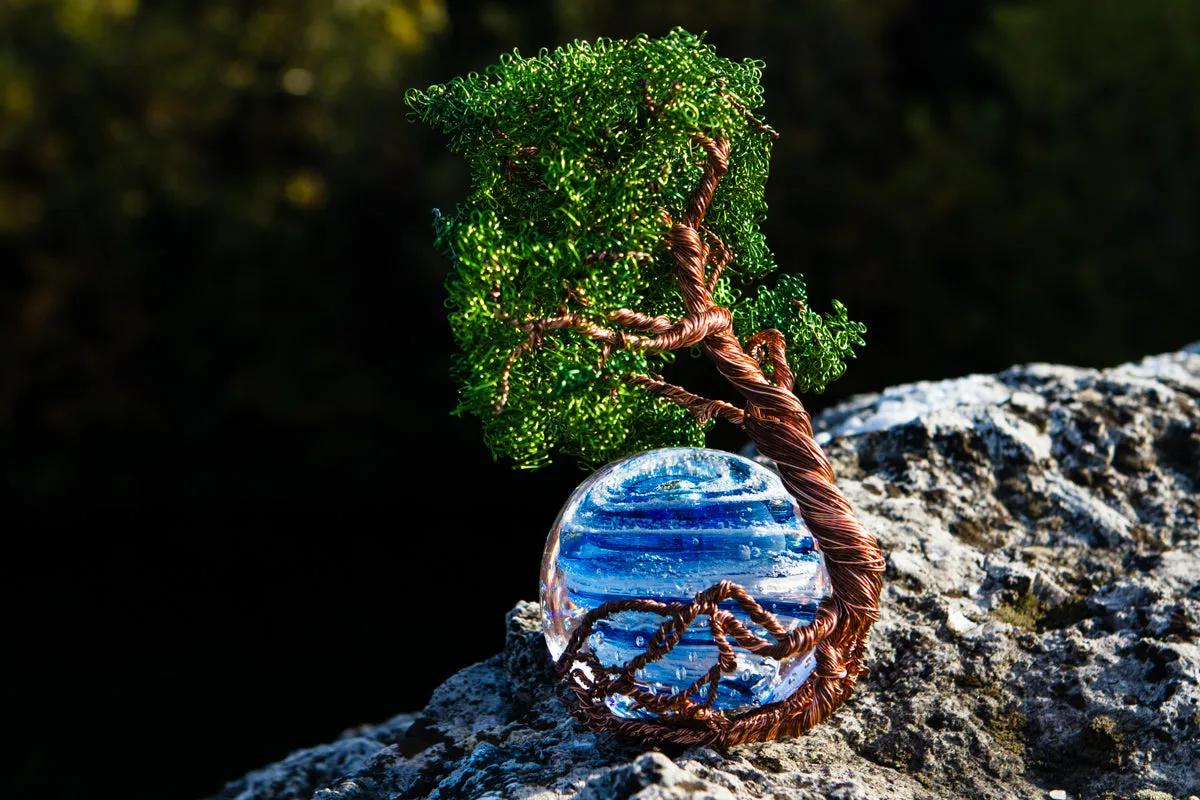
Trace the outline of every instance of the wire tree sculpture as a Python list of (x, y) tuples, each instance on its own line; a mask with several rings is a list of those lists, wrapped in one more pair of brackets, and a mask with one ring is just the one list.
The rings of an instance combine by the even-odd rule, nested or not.
[[(447, 282), (451, 327), (461, 349), (456, 368), (463, 385), (458, 412), (480, 416), (487, 445), (522, 467), (541, 467), (555, 450), (594, 464), (655, 447), (699, 445), (716, 419), (737, 425), (776, 466), (825, 556), (832, 589), (812, 624), (787, 633), (738, 586), (725, 581), (683, 605), (636, 600), (605, 604), (587, 615), (558, 664), (575, 694), (573, 713), (591, 727), (655, 741), (728, 744), (800, 733), (822, 720), (851, 694), (860, 672), (868, 630), (877, 617), (883, 562), (875, 538), (863, 528), (838, 488), (797, 392), (819, 392), (840, 375), (865, 331), (836, 300), (826, 315), (810, 310), (802, 277), (788, 273), (765, 285), (776, 267), (759, 226), (765, 216), (764, 188), (774, 133), (755, 113), (762, 104), (761, 61), (731, 62), (686, 30), (676, 29), (664, 37), (578, 42), (528, 58), (507, 54), (486, 71), (408, 94), (406, 100), (420, 120), (442, 129), (473, 171), (473, 192), (453, 213), (436, 216), (437, 243), (454, 265)], [(587, 633), (599, 618), (626, 610), (650, 611), (667, 617), (641, 663), (667, 653), (693, 618), (702, 613), (745, 648), (778, 659), (815, 649), (818, 669), (790, 698), (730, 719), (684, 691), (650, 720), (616, 719), (598, 698), (631, 688), (634, 666), (577, 670)], [(741, 406), (700, 396), (665, 379), (661, 371), (681, 351), (705, 356), (745, 400)], [(718, 604), (739, 602), (773, 639), (757, 638)], [(708, 676), (714, 683), (722, 674), (720, 662)]]

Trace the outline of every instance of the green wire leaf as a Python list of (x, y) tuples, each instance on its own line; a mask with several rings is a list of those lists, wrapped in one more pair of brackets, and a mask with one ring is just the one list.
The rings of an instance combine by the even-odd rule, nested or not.
[(787, 344), (787, 360), (794, 374), (796, 393), (823, 392), (831, 382), (845, 373), (846, 359), (854, 357), (853, 347), (864, 345), (865, 325), (849, 320), (845, 306), (836, 300), (832, 301), (832, 312), (825, 317), (808, 309), (806, 287), (802, 277), (794, 274), (782, 275), (773, 289), (760, 287), (755, 297), (744, 301), (734, 307), (735, 330), (743, 341), (759, 331), (774, 328), (783, 333)]
[(627, 375), (659, 372), (672, 357), (618, 349), (607, 354), (597, 342), (569, 329), (546, 330), (534, 337), (523, 325), (568, 313), (610, 329), (608, 313), (624, 308), (678, 320), (684, 310), (664, 243), (668, 227), (663, 214), (680, 218), (702, 173), (705, 154), (695, 140), (702, 135), (727, 137), (731, 145), (729, 168), (710, 205), (705, 225), (735, 256), (713, 293), (734, 312), (739, 335), (746, 336), (767, 325), (779, 327), (797, 349), (788, 356), (805, 387), (819, 390), (844, 370), (844, 359), (861, 340), (862, 326), (848, 321), (840, 304), (830, 316), (782, 313), (799, 284), (782, 281), (774, 292), (748, 292), (776, 269), (760, 228), (771, 143), (770, 131), (752, 116), (762, 106), (761, 62), (722, 59), (700, 37), (677, 28), (664, 37), (578, 42), (528, 58), (508, 53), (487, 70), (405, 95), (415, 118), (448, 134), (450, 149), (465, 156), (472, 173), (472, 194), (452, 213), (435, 218), (436, 243), (454, 265), (447, 281), (450, 326), (461, 350), (454, 369), (462, 384), (458, 413), (478, 415), (491, 450), (525, 467), (543, 466), (556, 449), (595, 465), (649, 447), (703, 443), (704, 429), (685, 410), (622, 382)]

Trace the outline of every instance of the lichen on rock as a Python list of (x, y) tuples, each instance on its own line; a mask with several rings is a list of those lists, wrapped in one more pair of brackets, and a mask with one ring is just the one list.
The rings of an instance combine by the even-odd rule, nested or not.
[(428, 798), (859, 798), (1038, 797), (1185, 798), (1200, 792), (1200, 344), (1105, 371), (1040, 364), (856, 398), (815, 420), (844, 491), (889, 556), (881, 619), (872, 632), (868, 674), (853, 699), (825, 724), (799, 739), (717, 750), (644, 747), (581, 729), (567, 714), (541, 638), (538, 606), (522, 602), (509, 614), (505, 652), (450, 677), (422, 712), (359, 729), (229, 783), (216, 800)]

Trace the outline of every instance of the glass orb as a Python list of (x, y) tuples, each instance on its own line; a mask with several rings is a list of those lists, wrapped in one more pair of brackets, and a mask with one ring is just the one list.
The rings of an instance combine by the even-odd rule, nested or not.
[[(575, 628), (586, 612), (611, 600), (642, 598), (684, 603), (723, 579), (739, 584), (789, 630), (812, 623), (821, 600), (829, 594), (830, 583), (823, 557), (777, 474), (757, 463), (729, 452), (696, 448), (669, 448), (643, 452), (605, 466), (582, 483), (567, 501), (548, 537), (541, 570), (541, 604), (544, 633), (552, 658), (560, 659)], [(722, 676), (713, 708), (736, 711), (784, 699), (812, 673), (816, 662), (810, 652), (780, 662), (750, 653), (732, 641), (738, 663), (735, 672)], [(638, 686), (658, 694), (672, 694), (686, 688), (716, 662), (719, 652), (708, 631), (708, 616), (698, 616), (672, 652), (637, 673)], [(620, 666), (643, 651), (665, 618), (646, 612), (621, 612), (597, 623), (586, 644), (604, 666)], [(615, 715), (626, 718), (654, 717), (623, 694), (606, 699)], [(755, 634), (770, 640), (768, 632), (752, 622), (735, 600), (721, 603)]]

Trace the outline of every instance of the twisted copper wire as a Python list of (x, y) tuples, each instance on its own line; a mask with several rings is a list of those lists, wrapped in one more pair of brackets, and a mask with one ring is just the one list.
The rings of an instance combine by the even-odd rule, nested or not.
[[(712, 254), (701, 236), (704, 217), (717, 185), (727, 170), (728, 140), (700, 136), (697, 141), (707, 154), (704, 171), (682, 220), (671, 224), (666, 240), (687, 313), (678, 323), (623, 309), (609, 316), (611, 321), (658, 335), (652, 337), (624, 336), (621, 346), (668, 350), (697, 344), (747, 401), (745, 409), (698, 397), (655, 376), (634, 376), (626, 381), (684, 406), (702, 420), (716, 416), (741, 425), (762, 454), (776, 462), (785, 488), (796, 498), (803, 518), (823, 552), (832, 588), (811, 624), (788, 632), (741, 587), (725, 580), (698, 594), (691, 603), (664, 603), (646, 598), (608, 602), (589, 612), (572, 635), (558, 667), (573, 693), (572, 714), (589, 728), (647, 741), (726, 746), (799, 734), (820, 723), (851, 695), (859, 675), (866, 671), (862, 663), (869, 628), (877, 620), (884, 562), (877, 540), (861, 524), (836, 484), (830, 463), (814, 439), (809, 414), (792, 391), (793, 376), (787, 365), (784, 336), (774, 329), (757, 333), (743, 347), (732, 330), (730, 312), (712, 301), (716, 277), (731, 257), (719, 240)], [(733, 671), (735, 664), (731, 639), (755, 654), (781, 660), (814, 650), (817, 669), (790, 697), (733, 718), (711, 709), (720, 676)], [(716, 664), (685, 690), (665, 697), (638, 687), (635, 672), (669, 653), (698, 615), (710, 617), (710, 630), (719, 655)], [(596, 622), (624, 611), (648, 612), (666, 617), (645, 652), (621, 667), (606, 667), (584, 646)], [(614, 716), (604, 700), (618, 693), (658, 716), (653, 719), (625, 719)], [(757, 637), (719, 604), (732, 599), (774, 640)], [(565, 325), (589, 334), (597, 332), (574, 320)], [(707, 685), (703, 701), (692, 697)]]
[(709, 399), (696, 395), (676, 385), (668, 383), (659, 375), (649, 375), (635, 374), (625, 377), (624, 382), (629, 385), (645, 389), (651, 393), (687, 408), (699, 422), (704, 423), (714, 418), (724, 419), (740, 427), (744, 422), (744, 411), (725, 401)]

